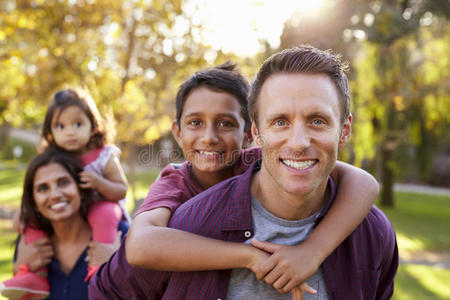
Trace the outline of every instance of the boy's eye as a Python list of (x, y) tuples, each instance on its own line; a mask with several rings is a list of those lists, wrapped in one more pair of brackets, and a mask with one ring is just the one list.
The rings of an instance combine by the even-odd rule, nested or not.
[(219, 126), (221, 127), (228, 128), (234, 127), (235, 125), (234, 123), (228, 120), (223, 120), (219, 122)]
[(189, 126), (199, 126), (201, 125), (201, 121), (196, 119), (192, 120), (191, 119), (188, 123)]

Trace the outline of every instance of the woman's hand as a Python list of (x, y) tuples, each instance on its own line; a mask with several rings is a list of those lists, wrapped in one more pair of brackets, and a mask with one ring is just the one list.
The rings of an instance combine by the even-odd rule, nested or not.
[(92, 241), (88, 244), (87, 254), (89, 258), (89, 266), (98, 266), (102, 264), (108, 260), (117, 249), (119, 249), (121, 241), (121, 237), (122, 233), (119, 231), (116, 236), (116, 238), (113, 244), (109, 244)]
[(18, 244), (17, 249), (17, 256), (16, 260), (14, 264), (14, 273), (16, 273), (21, 265), (28, 263), (28, 267), (30, 271), (35, 272), (46, 266), (51, 262), (51, 258), (54, 256), (54, 252), (51, 241), (48, 237), (43, 238), (36, 241), (27, 245), (24, 241), (24, 237), (22, 236)]

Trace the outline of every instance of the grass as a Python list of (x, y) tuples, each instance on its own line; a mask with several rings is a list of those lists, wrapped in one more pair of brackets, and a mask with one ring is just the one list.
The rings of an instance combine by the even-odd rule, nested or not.
[(391, 221), (396, 230), (399, 246), (402, 250), (411, 252), (423, 250), (442, 252), (440, 251), (450, 251), (450, 197), (439, 195), (426, 195), (410, 193), (396, 193), (395, 208), (382, 208)]
[(395, 283), (393, 300), (427, 299), (450, 299), (450, 270), (437, 267), (418, 265), (400, 265), (395, 279)]
[[(450, 213), (450, 197), (407, 193), (395, 193), (395, 201), (396, 207), (391, 209), (382, 208), (392, 222), (396, 230), (400, 250), (410, 252), (421, 251), (450, 252)], [(393, 300), (426, 299), (450, 299), (450, 270), (431, 266), (415, 265), (401, 265), (398, 270)], [(0, 208), (18, 208), (19, 204), (24, 171), (9, 167), (0, 169)], [(11, 221), (0, 219), (0, 268), (0, 282), (11, 277), (13, 248), (10, 246), (16, 234), (11, 230)], [(136, 191), (137, 199), (145, 197), (151, 184), (157, 176), (158, 171), (150, 171), (137, 175)], [(133, 201), (129, 201), (129, 209), (132, 209)], [(2, 167), (9, 164), (1, 163)], [(130, 191), (127, 198), (131, 199)]]

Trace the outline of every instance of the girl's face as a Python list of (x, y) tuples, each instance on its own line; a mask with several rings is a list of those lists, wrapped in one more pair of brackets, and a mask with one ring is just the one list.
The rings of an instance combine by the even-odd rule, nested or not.
[(88, 150), (87, 145), (92, 135), (92, 126), (90, 120), (82, 109), (77, 106), (69, 106), (62, 111), (56, 110), (51, 123), (51, 131), (55, 142), (57, 146), (67, 151), (73, 152), (77, 155), (83, 155)]
[(58, 163), (51, 163), (38, 168), (35, 174), (33, 184), (33, 197), (38, 211), (46, 218), (52, 222), (65, 220), (79, 214), (81, 203), (81, 198), (77, 183), (66, 169)]

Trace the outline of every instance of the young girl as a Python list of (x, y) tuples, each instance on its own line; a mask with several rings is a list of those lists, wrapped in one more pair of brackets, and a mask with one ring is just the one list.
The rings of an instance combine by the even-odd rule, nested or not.
[[(108, 144), (115, 132), (109, 125), (106, 119), (102, 118), (93, 100), (88, 94), (70, 89), (57, 92), (54, 96), (47, 110), (44, 122), (42, 134), (47, 147), (56, 147), (68, 151), (80, 159), (84, 169), (79, 175), (82, 188), (94, 190), (94, 204), (89, 208), (88, 221), (92, 230), (92, 240), (103, 243), (113, 243), (117, 234), (118, 224), (125, 211), (123, 206), (127, 189), (127, 182), (119, 160), (120, 151), (116, 146)], [(3, 282), (2, 289), (15, 289), (45, 296), (49, 294), (49, 285), (46, 278), (47, 268), (39, 270), (35, 273), (29, 271), (27, 265), (22, 265), (18, 273), (11, 279)], [(45, 232), (39, 229), (33, 224), (24, 224), (25, 243), (28, 244), (47, 236)], [(99, 266), (89, 266), (85, 280), (89, 279), (95, 272)], [(49, 208), (59, 210), (64, 203), (59, 202)], [(54, 197), (61, 197), (61, 195), (54, 195)], [(122, 204), (122, 209), (118, 204)]]

